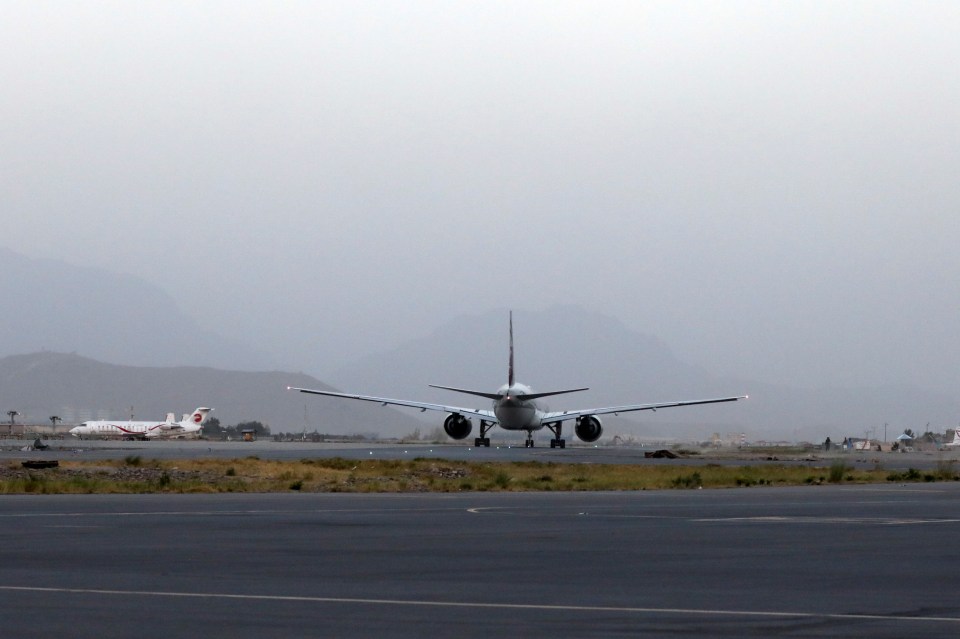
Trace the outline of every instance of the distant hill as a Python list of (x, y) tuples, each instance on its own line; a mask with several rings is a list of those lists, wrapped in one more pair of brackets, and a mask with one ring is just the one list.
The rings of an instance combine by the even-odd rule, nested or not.
[[(940, 431), (955, 427), (960, 417), (960, 403), (956, 398), (914, 387), (796, 389), (767, 384), (761, 381), (722, 378), (677, 359), (666, 345), (654, 337), (632, 331), (616, 319), (576, 306), (558, 306), (542, 312), (514, 311), (516, 378), (540, 391), (590, 386), (587, 392), (548, 398), (552, 410), (750, 394), (750, 400), (733, 404), (679, 408), (629, 414), (629, 418), (604, 417), (607, 432), (706, 439), (713, 433), (745, 432), (748, 439), (823, 441), (824, 437), (864, 436), (868, 429), (882, 438), (885, 422), (891, 438), (906, 428)], [(395, 350), (370, 356), (328, 375), (328, 381), (347, 391), (475, 406), (477, 399), (427, 387), (429, 383), (492, 391), (506, 382), (508, 353), (507, 308), (455, 318), (423, 338), (406, 343)]]
[[(231, 370), (268, 370), (276, 367), (273, 357), (203, 329), (182, 311), (177, 301), (156, 286), (138, 278), (97, 269), (80, 267), (55, 260), (28, 258), (8, 249), (0, 248), (0, 297), (4, 304), (0, 317), (0, 356), (41, 351), (74, 352), (99, 360), (119, 364), (154, 366), (175, 366), (186, 365), (209, 366)], [(178, 301), (202, 307), (204, 299)]]
[(377, 433), (383, 436), (403, 436), (424, 424), (405, 413), (373, 404), (310, 396), (285, 390), (288, 385), (322, 389), (331, 388), (308, 375), (277, 372), (248, 372), (226, 371), (205, 367), (182, 367), (162, 368), (123, 366), (103, 363), (77, 355), (46, 352), (0, 358), (0, 411), (18, 410), (20, 423), (46, 423), (51, 415), (58, 415), (68, 424), (90, 419), (127, 419), (132, 408), (137, 419), (160, 420), (170, 411), (180, 415), (202, 405), (215, 408), (213, 415), (225, 425), (248, 421), (260, 421), (270, 426), (273, 432), (300, 432), (304, 429), (334, 434)]

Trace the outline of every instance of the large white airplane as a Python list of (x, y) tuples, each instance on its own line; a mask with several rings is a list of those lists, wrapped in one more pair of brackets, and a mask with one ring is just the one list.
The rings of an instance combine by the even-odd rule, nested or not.
[(212, 408), (199, 407), (190, 415), (184, 414), (180, 421), (175, 421), (174, 413), (168, 413), (164, 422), (131, 421), (121, 422), (105, 420), (87, 421), (71, 429), (70, 434), (78, 438), (89, 437), (109, 437), (144, 440), (158, 438), (186, 438), (199, 437), (200, 432)]
[(485, 398), (493, 401), (492, 410), (468, 408), (415, 401), (291, 387), (287, 389), (306, 393), (375, 402), (385, 405), (396, 405), (449, 413), (443, 424), (446, 434), (453, 439), (459, 440), (467, 438), (472, 430), (471, 416), (479, 419), (480, 436), (474, 439), (476, 447), (491, 446), (487, 432), (496, 425), (506, 430), (527, 432), (526, 447), (533, 447), (533, 432), (547, 427), (554, 435), (550, 447), (565, 448), (565, 440), (562, 436), (562, 422), (575, 420), (574, 431), (578, 438), (589, 443), (598, 440), (602, 433), (602, 424), (597, 415), (649, 410), (654, 411), (661, 408), (738, 401), (748, 396), (617, 406), (552, 412), (539, 400), (545, 397), (588, 390), (583, 388), (544, 392), (534, 392), (530, 387), (516, 382), (514, 376), (514, 359), (512, 313), (510, 317), (508, 383), (493, 393), (429, 384), (429, 386)]

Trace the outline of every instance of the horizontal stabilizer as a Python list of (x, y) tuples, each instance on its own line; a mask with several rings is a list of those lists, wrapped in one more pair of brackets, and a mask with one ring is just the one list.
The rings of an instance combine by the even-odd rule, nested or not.
[[(522, 394), (513, 394), (514, 397), (521, 400), (531, 400), (550, 396), (583, 391), (588, 390), (588, 388), (577, 388), (564, 390), (543, 392)], [(448, 390), (481, 397), (493, 400), (501, 399), (503, 395), (499, 393), (493, 393), (429, 384), (430, 387)]]
[(582, 388), (564, 390), (532, 393), (526, 394), (519, 396), (521, 399), (530, 400), (551, 396), (585, 391), (590, 389), (586, 387)]
[(427, 385), (431, 387), (477, 396), (493, 400), (501, 399), (501, 394), (473, 390), (450, 387), (430, 384)]

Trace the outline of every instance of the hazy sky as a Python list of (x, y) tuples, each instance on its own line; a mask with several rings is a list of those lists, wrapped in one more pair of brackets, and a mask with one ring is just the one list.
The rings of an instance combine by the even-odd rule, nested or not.
[(682, 358), (720, 373), (807, 386), (910, 381), (954, 392), (960, 384), (960, 2), (359, 2), (29, 2), (0, 3), (0, 208), (4, 221), (0, 243), (25, 254), (133, 273), (162, 286), (206, 326), (276, 353), (289, 367), (322, 373), (353, 357), (421, 336), (457, 315), (497, 307), (543, 309), (562, 302), (590, 306), (667, 342)]

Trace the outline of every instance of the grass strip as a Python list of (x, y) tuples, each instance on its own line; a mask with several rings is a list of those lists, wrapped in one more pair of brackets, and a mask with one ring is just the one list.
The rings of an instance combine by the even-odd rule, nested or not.
[(236, 492), (356, 492), (394, 493), (417, 492), (552, 491), (620, 491), (813, 485), (819, 484), (948, 481), (960, 480), (951, 463), (927, 474), (912, 469), (898, 474), (882, 469), (855, 469), (838, 462), (824, 467), (776, 465), (687, 465), (599, 464), (593, 465), (546, 462), (464, 462), (435, 459), (393, 460), (304, 459), (299, 461), (262, 460), (258, 458), (214, 459), (162, 461), (132, 457), (116, 461), (65, 461), (58, 468), (28, 470), (13, 462), (0, 469), (0, 494), (213, 493)]

